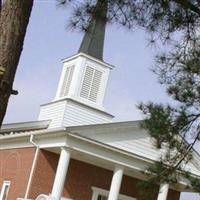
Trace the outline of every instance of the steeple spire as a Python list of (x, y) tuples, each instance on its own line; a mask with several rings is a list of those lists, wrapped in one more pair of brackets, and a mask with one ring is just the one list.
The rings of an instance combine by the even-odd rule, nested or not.
[(90, 23), (87, 30), (86, 31), (81, 44), (78, 52), (80, 53), (81, 52), (89, 55), (98, 59), (103, 60), (103, 51), (105, 34), (106, 22), (107, 9), (107, 5), (106, 0), (98, 0), (96, 7), (97, 9), (97, 14), (92, 16)]

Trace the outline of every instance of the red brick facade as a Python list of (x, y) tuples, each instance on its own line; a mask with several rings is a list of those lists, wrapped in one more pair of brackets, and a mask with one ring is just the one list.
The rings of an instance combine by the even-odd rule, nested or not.
[(24, 197), (26, 190), (29, 177), (35, 152), (35, 148), (21, 148), (21, 149), (1, 150), (0, 153), (0, 190), (2, 187), (3, 181), (7, 180), (12, 182), (11, 183), (8, 195), (8, 200), (15, 200), (20, 197), (20, 198)]
[[(92, 186), (108, 190), (110, 186), (112, 177), (112, 171), (111, 171), (85, 163), (72, 159), (71, 158), (69, 169), (66, 180), (63, 196), (72, 198), (74, 200), (91, 200), (92, 194)], [(17, 197), (24, 197), (33, 160), (35, 149), (33, 148), (25, 148), (27, 149), (5, 150), (0, 152), (1, 165), (0, 187), (1, 187), (3, 180), (11, 180), (11, 187), (10, 187), (8, 200), (16, 200)], [(34, 199), (40, 194), (49, 194), (52, 188), (57, 166), (59, 155), (49, 152), (42, 150), (39, 153), (37, 162), (33, 177), (29, 194), (28, 198)], [(138, 200), (142, 200), (137, 191), (136, 184), (138, 180), (127, 176), (124, 176), (120, 193), (136, 198)], [(170, 190), (168, 200), (178, 200), (181, 193), (174, 191)]]
[(52, 188), (55, 175), (57, 167), (58, 159), (59, 159), (59, 155), (42, 150), (41, 150), (39, 154), (39, 155), (34, 173), (31, 186), (30, 192), (28, 197), (32, 199), (36, 198), (39, 194), (48, 194), (50, 193)]

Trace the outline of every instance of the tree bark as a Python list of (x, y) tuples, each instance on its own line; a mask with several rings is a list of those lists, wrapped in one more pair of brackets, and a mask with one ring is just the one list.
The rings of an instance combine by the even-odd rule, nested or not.
[(29, 20), (33, 4), (33, 0), (6, 0), (3, 5), (1, 9), (0, 18), (0, 127), (1, 127), (6, 111), (10, 95), (16, 93), (12, 89), (15, 75), (16, 71), (19, 61), (23, 46), (25, 35)]

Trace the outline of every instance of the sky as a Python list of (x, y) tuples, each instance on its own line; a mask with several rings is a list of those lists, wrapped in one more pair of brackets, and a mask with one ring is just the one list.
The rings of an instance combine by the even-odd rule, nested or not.
[[(70, 18), (69, 8), (57, 6), (55, 0), (35, 0), (25, 40), (24, 47), (20, 60), (13, 88), (19, 91), (19, 95), (11, 97), (4, 123), (9, 123), (27, 121), (33, 121), (37, 120), (40, 105), (52, 101), (55, 95), (62, 67), (61, 59), (68, 57), (77, 53), (83, 34), (77, 31), (69, 30), (67, 25)], [(107, 111), (115, 116), (114, 121), (126, 121), (142, 119), (142, 115), (138, 110), (136, 105), (141, 102), (147, 102), (151, 101), (159, 103), (167, 103), (171, 102), (169, 97), (165, 94), (165, 88), (158, 83), (157, 77), (153, 74), (151, 70), (154, 64), (154, 56), (160, 48), (152, 48), (148, 43), (148, 35), (143, 31), (138, 29), (130, 31), (116, 25), (107, 25), (104, 52), (104, 61), (115, 66), (110, 75), (104, 104)], [(180, 200), (199, 200), (200, 197), (192, 194), (183, 194)]]

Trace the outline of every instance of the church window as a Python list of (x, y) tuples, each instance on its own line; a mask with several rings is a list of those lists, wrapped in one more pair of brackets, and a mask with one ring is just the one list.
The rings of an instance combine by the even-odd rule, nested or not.
[(8, 198), (8, 193), (10, 186), (10, 181), (4, 181), (3, 184), (0, 195), (0, 200), (8, 200), (8, 199), (7, 196)]
[(91, 67), (87, 66), (86, 69), (82, 85), (80, 96), (94, 102), (98, 101), (97, 100), (100, 88), (100, 86), (102, 78), (102, 72)]
[[(92, 187), (93, 193), (92, 200), (108, 200), (109, 191), (95, 187)], [(119, 194), (119, 196), (118, 200), (138, 200), (134, 198), (126, 195)]]
[(63, 96), (67, 96), (69, 92), (70, 87), (72, 80), (73, 75), (75, 66), (69, 66), (71, 67), (67, 67), (65, 73), (62, 87), (60, 96), (63, 97)]
[(98, 195), (97, 200), (107, 200), (109, 198), (106, 196), (102, 195)]

